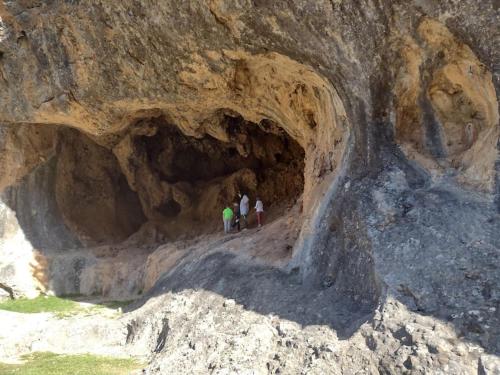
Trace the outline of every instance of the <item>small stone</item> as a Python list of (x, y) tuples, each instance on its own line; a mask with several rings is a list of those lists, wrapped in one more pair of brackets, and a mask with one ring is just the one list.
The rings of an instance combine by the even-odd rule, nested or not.
[(329, 344), (325, 344), (324, 347), (323, 347), (326, 352), (333, 352), (331, 353), (335, 352), (336, 349), (335, 348), (333, 345), (328, 343)]
[(224, 307), (233, 307), (237, 304), (236, 303), (233, 299), (227, 299), (229, 300), (225, 300), (223, 304)]

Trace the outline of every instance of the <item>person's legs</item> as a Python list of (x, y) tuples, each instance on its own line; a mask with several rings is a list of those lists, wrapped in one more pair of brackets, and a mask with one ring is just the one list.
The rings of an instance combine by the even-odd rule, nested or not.
[(229, 233), (230, 229), (230, 225), (231, 221), (225, 219), (224, 222), (224, 231), (225, 233)]
[(238, 231), (240, 231), (240, 217), (238, 216), (236, 216), (233, 221), (231, 227), (232, 229), (236, 227), (237, 227)]
[(257, 221), (259, 228), (262, 224), (262, 212), (258, 212), (256, 213), (257, 219)]

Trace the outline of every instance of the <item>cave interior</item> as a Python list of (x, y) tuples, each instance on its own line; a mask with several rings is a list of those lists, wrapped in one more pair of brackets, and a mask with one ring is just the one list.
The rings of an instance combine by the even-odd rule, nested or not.
[[(187, 239), (220, 230), (222, 211), (224, 207), (238, 202), (238, 193), (245, 193), (249, 196), (252, 209), (258, 196), (264, 202), (267, 220), (271, 221), (299, 202), (304, 186), (304, 149), (273, 121), (263, 120), (257, 124), (244, 120), (242, 116), (232, 113), (219, 115), (219, 134), (224, 134), (222, 141), (207, 132), (194, 136), (185, 134), (180, 128), (162, 116), (138, 119), (119, 136), (103, 139), (66, 127), (58, 127), (55, 135), (53, 155), (29, 174), (16, 186), (11, 187), (4, 193), (31, 241), (38, 248), (93, 246), (123, 242), (147, 223), (161, 233), (164, 240)], [(248, 225), (255, 225), (252, 214)]]

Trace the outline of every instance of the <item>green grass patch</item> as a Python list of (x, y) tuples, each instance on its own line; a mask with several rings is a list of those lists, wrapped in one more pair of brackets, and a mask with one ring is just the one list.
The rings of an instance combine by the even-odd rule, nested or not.
[(75, 300), (71, 299), (52, 296), (40, 296), (33, 299), (25, 299), (7, 300), (3, 302), (0, 302), (0, 310), (4, 310), (22, 313), (38, 313), (47, 312), (55, 314), (59, 318), (64, 318), (79, 314), (99, 314), (107, 310), (117, 310), (133, 302), (132, 300), (122, 301), (110, 301), (100, 302), (96, 304), (80, 304), (80, 302), (85, 302), (83, 299), (79, 298)]
[(78, 310), (80, 307), (78, 303), (74, 301), (53, 296), (40, 296), (33, 299), (24, 299), (24, 298), (13, 300), (8, 300), (0, 303), (0, 309), (14, 312), (25, 313), (39, 313), (43, 312), (66, 313)]
[(5, 375), (98, 375), (120, 375), (128, 374), (132, 371), (142, 369), (142, 364), (133, 359), (122, 359), (89, 355), (60, 355), (52, 353), (35, 353), (21, 357), (27, 362), (20, 364), (6, 364), (0, 363), (0, 374)]

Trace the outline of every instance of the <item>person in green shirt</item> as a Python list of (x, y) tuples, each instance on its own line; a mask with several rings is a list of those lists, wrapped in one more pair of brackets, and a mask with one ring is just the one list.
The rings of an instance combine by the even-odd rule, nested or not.
[(223, 211), (224, 233), (229, 233), (231, 229), (231, 225), (232, 221), (234, 215), (232, 209), (231, 209), (228, 204), (225, 209)]

